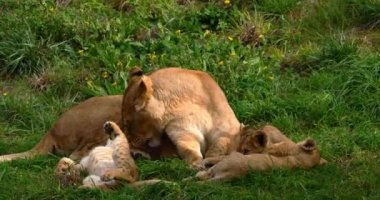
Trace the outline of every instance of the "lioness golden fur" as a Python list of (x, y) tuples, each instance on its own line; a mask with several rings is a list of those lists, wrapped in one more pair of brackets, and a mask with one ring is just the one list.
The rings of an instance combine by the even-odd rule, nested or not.
[[(72, 159), (77, 160), (88, 154), (90, 150), (97, 146), (106, 144), (107, 140), (107, 137), (104, 133), (102, 125), (105, 121), (109, 120), (114, 121), (119, 125), (121, 121), (121, 113), (122, 95), (116, 95), (112, 96), (93, 97), (86, 100), (73, 107), (60, 116), (59, 118), (36, 146), (30, 150), (25, 152), (0, 156), (0, 162), (23, 158), (33, 157), (31, 156), (51, 153), (59, 155), (68, 155)], [(161, 148), (157, 149), (152, 149), (142, 145), (138, 146), (133, 146), (132, 149), (139, 150), (146, 152), (154, 159), (158, 159), (162, 156), (175, 156), (176, 152), (175, 148), (169, 139), (164, 139)]]
[(203, 157), (210, 157), (226, 155), (235, 150), (239, 144), (241, 126), (229, 104), (223, 92), (217, 83), (206, 72), (176, 68), (166, 68), (155, 71), (148, 75), (144, 75), (137, 67), (130, 71), (130, 80), (127, 89), (125, 90), (122, 108), (123, 123), (131, 136), (131, 144), (138, 144), (148, 142), (151, 147), (160, 146), (162, 134), (165, 132), (177, 148), (179, 155), (191, 166), (195, 168), (200, 168)]

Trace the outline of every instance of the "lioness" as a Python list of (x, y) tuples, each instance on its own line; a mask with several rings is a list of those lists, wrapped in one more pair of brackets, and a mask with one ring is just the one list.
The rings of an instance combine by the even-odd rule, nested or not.
[(275, 155), (269, 153), (255, 154), (257, 153), (245, 155), (236, 152), (231, 154), (232, 155), (222, 157), (206, 158), (204, 162), (214, 164), (212, 167), (204, 171), (201, 171), (196, 174), (196, 179), (203, 181), (207, 180), (210, 181), (216, 181), (227, 180), (240, 177), (247, 174), (251, 171), (264, 171), (279, 168), (302, 168), (307, 169), (315, 166), (319, 164), (324, 164), (326, 161), (320, 157), (320, 154), (315, 142), (313, 139), (307, 139), (296, 144), (284, 142), (277, 143), (280, 147), (272, 146), (271, 150)]
[(131, 143), (137, 146), (147, 142), (151, 147), (160, 146), (162, 134), (165, 132), (177, 148), (179, 154), (191, 167), (198, 168), (202, 168), (201, 163), (203, 156), (210, 157), (225, 155), (235, 150), (239, 144), (239, 139), (240, 125), (223, 92), (217, 83), (206, 72), (176, 68), (166, 68), (155, 71), (148, 75), (144, 75), (141, 69), (137, 68), (133, 68), (130, 72), (130, 81), (123, 97), (122, 110), (123, 123), (131, 136)]
[[(30, 150), (25, 152), (0, 156), (0, 162), (23, 158), (27, 158), (36, 155), (51, 153), (62, 155), (70, 155), (70, 159), (78, 160), (88, 153), (91, 149), (97, 146), (106, 144), (107, 138), (103, 131), (102, 125), (105, 121), (110, 120), (114, 121), (119, 124), (121, 121), (121, 113), (122, 95), (115, 95), (113, 96), (93, 97), (73, 107), (62, 115), (36, 146)], [(152, 149), (142, 145), (132, 147), (133, 149), (137, 149), (148, 153), (153, 159), (157, 159), (161, 156), (175, 156), (176, 152), (175, 148), (169, 139), (164, 139), (161, 149)]]

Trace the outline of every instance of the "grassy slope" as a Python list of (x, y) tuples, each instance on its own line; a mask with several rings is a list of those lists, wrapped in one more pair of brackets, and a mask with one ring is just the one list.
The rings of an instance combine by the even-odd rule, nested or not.
[(183, 183), (178, 180), (194, 173), (186, 168), (182, 160), (138, 161), (142, 180), (153, 177), (179, 181), (177, 186), (158, 185), (138, 190), (126, 188), (116, 192), (86, 191), (73, 188), (61, 189), (52, 175), (57, 157), (49, 156), (0, 164), (0, 199), (127, 199), (250, 199), (254, 197), (269, 199), (289, 198), (306, 199), (337, 198), (341, 199), (366, 197), (371, 199), (380, 198), (380, 160), (379, 156), (380, 142), (380, 33), (380, 2), (376, 0), (330, 0), (320, 4), (316, 1), (292, 1), (271, 0), (246, 3), (231, 1), (231, 5), (225, 5), (224, 1), (200, 2), (196, 1), (183, 5), (173, 1), (158, 0), (153, 3), (147, 1), (131, 0), (123, 11), (116, 10), (99, 0), (74, 1), (67, 7), (58, 7), (51, 1), (23, 1), (5, 0), (0, 2), (0, 80), (0, 154), (23, 151), (32, 147), (50, 127), (60, 114), (76, 103), (91, 96), (122, 93), (127, 81), (125, 71), (136, 64), (148, 71), (168, 66), (178, 66), (209, 71), (224, 90), (239, 119), (244, 123), (256, 126), (267, 123), (275, 124), (295, 141), (311, 136), (317, 140), (323, 155), (329, 161), (328, 165), (307, 171), (299, 170), (253, 173), (243, 178), (220, 184)]

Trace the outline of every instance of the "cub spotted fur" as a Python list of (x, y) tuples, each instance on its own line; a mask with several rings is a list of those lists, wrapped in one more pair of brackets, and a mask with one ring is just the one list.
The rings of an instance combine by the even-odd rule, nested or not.
[(112, 189), (118, 187), (121, 181), (129, 183), (133, 186), (152, 184), (160, 182), (160, 180), (152, 180), (136, 182), (138, 175), (137, 167), (133, 159), (130, 154), (128, 141), (124, 134), (116, 123), (108, 121), (104, 125), (104, 131), (108, 134), (109, 138), (106, 146), (100, 146), (93, 149), (89, 154), (81, 160), (79, 164), (75, 164), (75, 162), (68, 158), (62, 158), (59, 162), (56, 168), (56, 174), (59, 178), (62, 186), (71, 185), (77, 185), (80, 178), (80, 172), (85, 170), (89, 175), (83, 181), (82, 188), (89, 188)]
[[(97, 146), (104, 145), (107, 143), (107, 135), (104, 134), (104, 131), (102, 126), (105, 121), (110, 120), (120, 124), (121, 120), (121, 113), (122, 95), (115, 95), (113, 96), (93, 97), (78, 104), (67, 111), (57, 120), (53, 126), (33, 149), (25, 152), (0, 156), (0, 162), (8, 161), (16, 159), (27, 158), (37, 155), (51, 153), (59, 155), (70, 155), (69, 157), (74, 160), (78, 160), (89, 153), (91, 149)], [(148, 153), (151, 158), (158, 159), (163, 156), (176, 156), (176, 149), (168, 138), (163, 138), (163, 145), (159, 148), (152, 149), (147, 146), (132, 146), (132, 151), (137, 150)]]
[(259, 154), (251, 154), (245, 155), (236, 152), (222, 158), (211, 158), (204, 160), (209, 164), (211, 163), (215, 165), (205, 171), (201, 171), (196, 174), (196, 179), (204, 181), (206, 180), (211, 181), (227, 180), (240, 177), (247, 174), (251, 171), (264, 171), (279, 168), (301, 168), (308, 169), (322, 163), (319, 151), (313, 139), (308, 139), (296, 144), (281, 146), (281, 150), (274, 147), (272, 149), (278, 156), (267, 153)]
[(144, 75), (139, 68), (135, 68), (130, 71), (130, 80), (127, 88), (125, 91), (122, 106), (122, 111), (123, 123), (131, 136), (131, 143), (137, 145), (148, 142), (151, 147), (160, 146), (162, 134), (165, 132), (177, 148), (179, 154), (191, 167), (200, 168), (203, 157), (211, 157), (229, 154), (237, 148), (239, 141), (240, 124), (236, 117), (219, 85), (206, 72), (176, 68), (166, 68), (155, 71), (148, 75)]

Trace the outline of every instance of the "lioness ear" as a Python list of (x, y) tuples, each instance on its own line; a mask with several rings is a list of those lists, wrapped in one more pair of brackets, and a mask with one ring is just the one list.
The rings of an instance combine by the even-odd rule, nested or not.
[(304, 141), (301, 144), (301, 148), (306, 151), (312, 151), (316, 149), (317, 148), (316, 146), (316, 142), (312, 139), (308, 139)]
[(132, 68), (129, 70), (129, 78), (136, 76), (141, 76), (143, 75), (143, 71), (140, 67), (136, 66)]
[(268, 141), (266, 133), (260, 130), (256, 132), (253, 136), (253, 142), (256, 147), (265, 148), (267, 145), (267, 141)]
[(147, 76), (142, 76), (138, 87), (136, 92), (136, 96), (134, 100), (134, 103), (136, 111), (138, 111), (144, 108), (147, 104), (153, 94), (153, 87), (151, 79)]
[(136, 66), (134, 67), (129, 70), (128, 85), (131, 85), (139, 81), (143, 75), (143, 71), (140, 67)]

